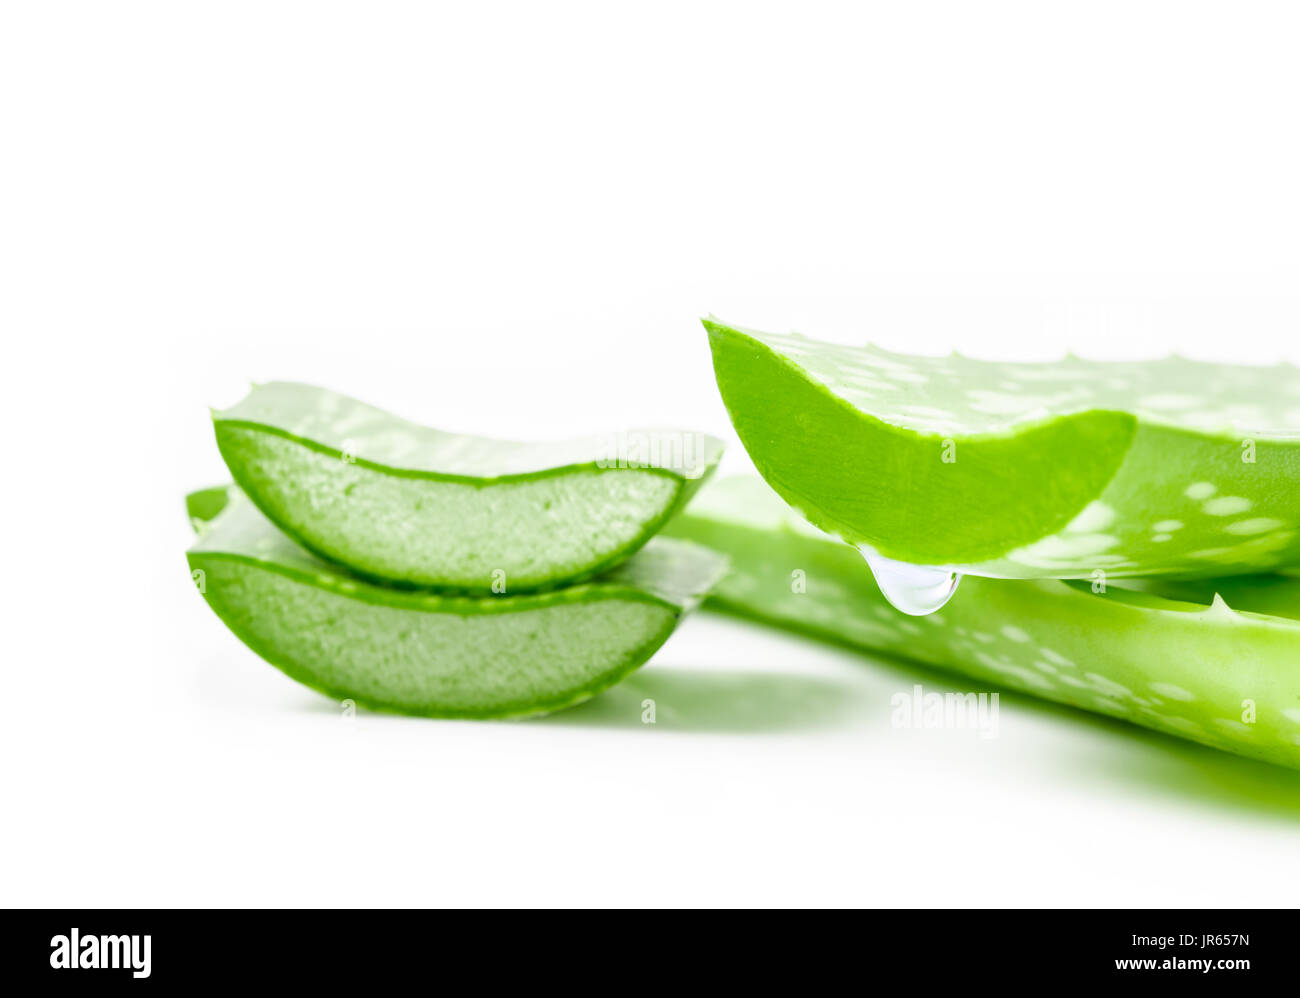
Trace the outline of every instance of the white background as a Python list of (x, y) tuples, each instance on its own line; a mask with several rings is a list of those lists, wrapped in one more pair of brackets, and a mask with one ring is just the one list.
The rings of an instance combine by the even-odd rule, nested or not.
[[(1300, 245), (1300, 23), (1284, 4), (656, 4), (13, 3), (0, 12), (0, 334), (3, 338), (5, 709), (1, 720), (3, 903), (60, 905), (509, 904), (1294, 905), (1300, 863), (1300, 788), (1296, 776), (1083, 715), (1005, 697), (999, 738), (891, 728), (889, 696), (941, 678), (701, 614), (628, 683), (586, 706), (534, 723), (453, 723), (361, 715), (352, 722), (248, 652), (212, 615), (188, 582), (183, 493), (225, 479), (206, 411), (236, 401), (251, 379), (316, 381), (442, 428), (533, 439), (673, 423), (732, 440), (726, 471), (748, 467), (715, 392), (700, 316), (848, 341), (994, 357), (1144, 357), (1169, 352), (1256, 363), (1298, 358)], [(641, 697), (658, 699), (658, 725), (640, 724)]]

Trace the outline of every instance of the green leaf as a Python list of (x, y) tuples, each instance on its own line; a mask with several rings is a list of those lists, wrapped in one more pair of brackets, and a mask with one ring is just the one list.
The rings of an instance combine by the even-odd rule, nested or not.
[(810, 526), (755, 477), (715, 482), (666, 531), (729, 555), (732, 567), (705, 605), (841, 644), (897, 655), (1064, 704), (1104, 714), (1249, 757), (1300, 769), (1300, 579), (1272, 575), (1199, 582), (1143, 579), (1097, 592), (1089, 581), (966, 579), (958, 599), (923, 619), (904, 616), (889, 606), (854, 551)]
[(585, 700), (645, 663), (724, 570), (725, 560), (713, 552), (683, 541), (655, 539), (623, 563), (592, 581), (541, 593), (482, 596), (453, 596), (379, 586), (318, 558), (276, 528), (233, 486), (218, 510), (213, 489), (193, 494), (187, 503), (201, 532), (187, 555), (194, 581), (215, 613), (252, 650), (296, 680), (327, 695), (378, 709), (429, 716), (480, 718), (524, 715), (553, 711)]
[(675, 431), (636, 431), (567, 442), (528, 444), (452, 434), (412, 424), (350, 398), (301, 384), (273, 383), (256, 387), (239, 405), (213, 415), (218, 446), (236, 482), (274, 523), (317, 554), (379, 582), (485, 594), (502, 572), (514, 592), (551, 588), (588, 578), (620, 562), (640, 548), (695, 491), (715, 467), (723, 446), (704, 434)]
[(1096, 363), (1073, 358), (1051, 364), (976, 362), (959, 356), (923, 357), (744, 330), (706, 319), (719, 388), (736, 429), (760, 473), (782, 497), (828, 534), (897, 561), (948, 568), (970, 575), (1009, 578), (1169, 575), (1204, 578), (1265, 570), (1300, 561), (1300, 378), (1294, 368), (1214, 365), (1174, 359), (1144, 363)]

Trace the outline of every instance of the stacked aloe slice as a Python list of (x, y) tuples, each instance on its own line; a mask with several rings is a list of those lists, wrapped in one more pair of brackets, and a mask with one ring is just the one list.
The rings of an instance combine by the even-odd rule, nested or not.
[(793, 335), (769, 335), (707, 321), (718, 385), (737, 432), (764, 479), (724, 481), (710, 488), (670, 529), (730, 555), (733, 569), (715, 591), (714, 605), (746, 616), (865, 648), (882, 650), (1263, 760), (1300, 768), (1300, 580), (1290, 568), (1300, 562), (1300, 373), (1290, 367), (1219, 366), (1178, 359), (1137, 364), (1066, 361), (1044, 364), (988, 363), (953, 356), (934, 359), (824, 343)]
[(451, 434), (416, 425), (344, 396), (301, 384), (275, 383), (256, 387), (240, 404), (214, 415), (217, 443), (236, 484), (193, 493), (187, 504), (199, 538), (187, 554), (194, 580), (217, 615), (255, 652), (307, 686), (370, 707), (431, 716), (497, 717), (553, 711), (587, 698), (643, 664), (724, 571), (724, 559), (699, 545), (654, 536), (710, 475), (721, 453), (721, 442), (696, 432), (642, 431), (561, 443), (526, 444)]

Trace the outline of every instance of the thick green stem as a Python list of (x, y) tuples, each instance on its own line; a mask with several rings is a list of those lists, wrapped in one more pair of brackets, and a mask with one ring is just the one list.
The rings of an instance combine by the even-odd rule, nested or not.
[(858, 553), (811, 527), (756, 478), (715, 482), (665, 532), (708, 545), (730, 556), (731, 570), (710, 595), (707, 606), (850, 646), (902, 656), (989, 683), (1118, 718), (1249, 757), (1300, 769), (1300, 579), (1271, 575), (1192, 584), (1143, 580), (1140, 591), (1109, 585), (1103, 593), (1087, 581), (966, 579), (953, 602), (923, 619), (902, 616), (885, 601)]

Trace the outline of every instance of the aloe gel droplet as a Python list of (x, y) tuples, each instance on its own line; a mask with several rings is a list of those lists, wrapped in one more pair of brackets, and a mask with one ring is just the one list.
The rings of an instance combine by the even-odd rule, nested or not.
[(858, 548), (871, 570), (881, 592), (892, 606), (903, 613), (912, 616), (926, 616), (939, 610), (949, 601), (960, 583), (962, 576), (952, 570), (911, 564), (887, 558), (868, 548)]

